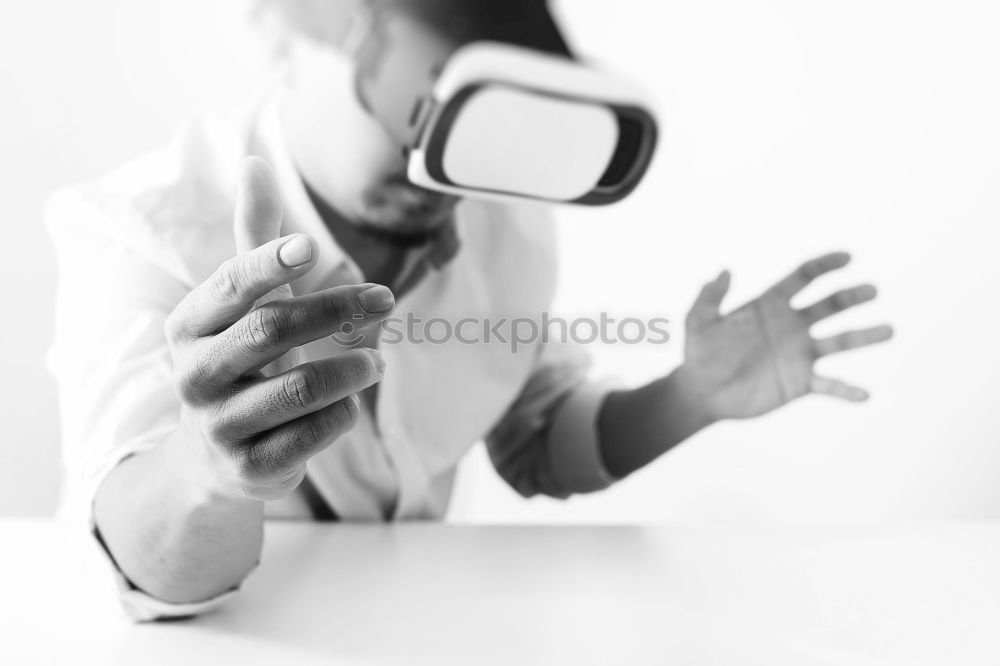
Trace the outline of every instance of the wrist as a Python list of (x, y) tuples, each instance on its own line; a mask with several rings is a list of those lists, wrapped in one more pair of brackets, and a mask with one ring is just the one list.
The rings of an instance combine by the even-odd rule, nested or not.
[(190, 432), (181, 424), (161, 447), (165, 469), (165, 474), (180, 496), (184, 498), (186, 504), (196, 507), (209, 507), (230, 508), (236, 510), (245, 509), (249, 507), (262, 508), (263, 502), (248, 498), (239, 488), (225, 482), (215, 470), (211, 460), (211, 451), (197, 451), (199, 444), (196, 434)]
[(717, 420), (709, 410), (697, 389), (698, 385), (687, 367), (682, 366), (669, 375), (636, 389), (612, 392), (605, 400), (599, 416), (599, 429), (602, 455), (608, 472), (619, 479), (644, 466)]
[(674, 418), (680, 418), (683, 422), (683, 429), (692, 434), (721, 420), (722, 416), (714, 409), (712, 392), (705, 389), (696, 371), (687, 364), (682, 363), (674, 371), (656, 382), (665, 404), (670, 404), (674, 406), (672, 410)]

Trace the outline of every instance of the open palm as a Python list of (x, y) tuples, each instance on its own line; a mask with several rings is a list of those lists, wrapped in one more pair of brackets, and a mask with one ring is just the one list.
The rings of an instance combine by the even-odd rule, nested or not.
[(748, 418), (764, 414), (808, 393), (818, 393), (858, 402), (867, 399), (868, 392), (839, 380), (816, 376), (813, 363), (820, 357), (889, 340), (894, 332), (886, 325), (841, 333), (825, 339), (814, 339), (808, 330), (818, 321), (875, 298), (876, 290), (872, 285), (862, 285), (839, 291), (808, 307), (797, 309), (790, 304), (792, 297), (821, 275), (846, 266), (851, 259), (846, 253), (832, 253), (807, 262), (756, 299), (727, 314), (722, 314), (719, 309), (732, 281), (727, 271), (703, 288), (686, 319), (685, 364), (701, 398), (715, 418)]

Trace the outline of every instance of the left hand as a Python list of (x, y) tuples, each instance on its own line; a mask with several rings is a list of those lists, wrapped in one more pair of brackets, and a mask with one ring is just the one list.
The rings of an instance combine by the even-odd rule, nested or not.
[(839, 380), (816, 376), (813, 363), (821, 357), (886, 341), (894, 334), (888, 325), (849, 331), (823, 339), (814, 339), (809, 332), (810, 327), (828, 317), (874, 299), (876, 287), (866, 284), (839, 291), (806, 308), (796, 309), (790, 305), (791, 298), (821, 275), (845, 267), (851, 259), (847, 253), (837, 252), (808, 261), (756, 299), (725, 315), (720, 312), (721, 303), (730, 286), (730, 274), (726, 271), (703, 288), (687, 317), (684, 372), (690, 387), (714, 419), (741, 419), (762, 415), (809, 393), (824, 394), (854, 402), (868, 399), (867, 391)]

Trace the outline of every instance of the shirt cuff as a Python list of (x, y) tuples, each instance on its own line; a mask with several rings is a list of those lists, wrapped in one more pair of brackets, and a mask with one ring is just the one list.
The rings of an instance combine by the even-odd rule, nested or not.
[(562, 488), (571, 493), (586, 493), (604, 489), (618, 480), (607, 471), (601, 454), (598, 427), (598, 417), (605, 398), (615, 387), (609, 382), (589, 382), (580, 386), (561, 404), (557, 410), (548, 435), (548, 447), (551, 473), (555, 482)]

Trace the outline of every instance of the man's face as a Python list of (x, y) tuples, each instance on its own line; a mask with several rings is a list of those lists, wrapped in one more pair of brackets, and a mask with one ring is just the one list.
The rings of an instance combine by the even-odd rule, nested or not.
[(296, 162), (311, 186), (345, 215), (360, 223), (401, 232), (426, 230), (435, 227), (447, 219), (458, 198), (411, 185), (406, 176), (406, 162), (402, 150), (376, 120), (363, 109), (355, 94), (353, 64), (332, 48), (312, 40), (300, 39), (293, 47), (289, 63), (290, 73), (284, 116), (285, 126)]

